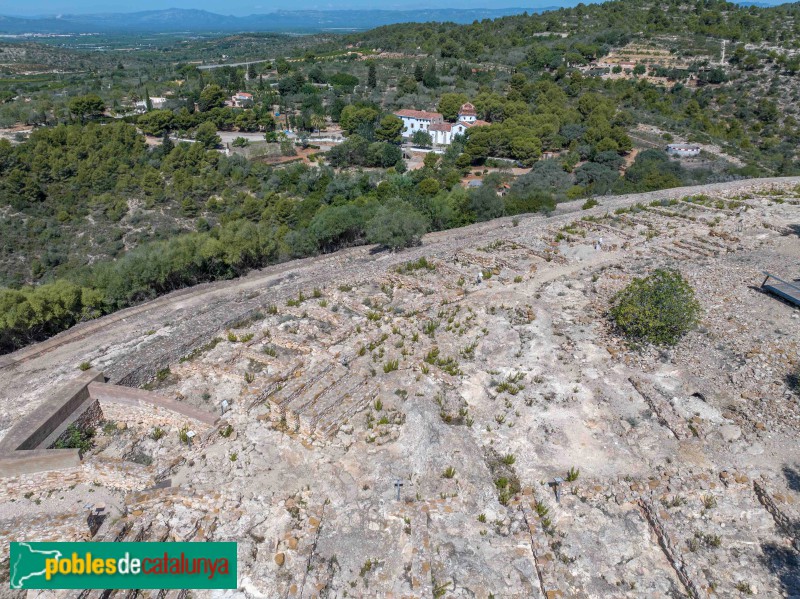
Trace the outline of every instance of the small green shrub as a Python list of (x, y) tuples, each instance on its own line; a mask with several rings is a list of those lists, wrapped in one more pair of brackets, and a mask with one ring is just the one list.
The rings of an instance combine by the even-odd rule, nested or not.
[(699, 320), (700, 306), (695, 298), (693, 289), (680, 273), (674, 270), (658, 269), (645, 278), (636, 278), (613, 298), (610, 316), (622, 333), (634, 342), (645, 342), (660, 345), (674, 345), (685, 334), (694, 328)]
[(596, 199), (592, 198), (589, 198), (582, 206), (582, 210), (586, 210), (590, 209), (599, 205), (599, 203)]
[(233, 426), (231, 424), (227, 424), (226, 426), (220, 429), (219, 434), (224, 438), (229, 438), (233, 432), (234, 430)]
[(515, 463), (516, 459), (514, 455), (512, 454), (507, 454), (502, 458), (502, 462), (507, 465), (512, 465)]
[(383, 369), (384, 373), (387, 373), (398, 370), (398, 360), (390, 360), (384, 364)]
[(752, 595), (754, 594), (750, 584), (745, 581), (738, 581), (735, 587), (738, 591), (746, 595)]
[(150, 438), (155, 441), (158, 441), (166, 435), (166, 431), (162, 428), (156, 425), (150, 434)]
[(423, 327), (424, 333), (432, 337), (434, 333), (439, 326), (439, 321), (433, 320), (429, 320)]
[(436, 266), (430, 262), (423, 256), (417, 260), (408, 262), (396, 268), (396, 272), (400, 274), (410, 274), (415, 271), (423, 269), (427, 271), (431, 271), (436, 269)]
[(67, 429), (64, 436), (55, 443), (55, 449), (79, 449), (82, 454), (91, 449), (94, 444), (93, 439), (96, 431), (92, 428), (81, 429), (74, 424), (70, 424)]
[(86, 371), (90, 369), (91, 367), (91, 363), (87, 361), (83, 361), (85, 362), (80, 363), (79, 368), (82, 371)]
[(568, 472), (566, 480), (569, 482), (573, 482), (578, 479), (580, 472), (580, 470), (573, 467), (571, 467)]
[(455, 477), (456, 471), (454, 467), (450, 466), (444, 470), (442, 477), (443, 476), (444, 478), (451, 479)]
[(363, 578), (367, 573), (371, 571), (373, 567), (373, 563), (371, 559), (367, 559), (363, 566), (361, 567), (359, 575)]

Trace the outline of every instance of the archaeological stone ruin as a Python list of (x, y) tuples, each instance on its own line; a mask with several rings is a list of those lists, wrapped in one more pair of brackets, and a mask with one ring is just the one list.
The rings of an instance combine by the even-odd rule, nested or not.
[[(800, 178), (748, 181), (606, 198), (585, 211), (579, 203), (562, 204), (554, 214), (507, 218), (426, 236), (420, 246), (394, 253), (365, 246), (271, 267), (236, 280), (196, 286), (82, 325), (0, 359), (0, 391), (5, 409), (0, 417), (0, 557), (7, 578), (9, 541), (238, 541), (238, 590), (145, 592), (146, 597), (440, 597), (511, 598), (800, 596), (800, 392), (793, 374), (800, 372), (800, 307), (762, 287), (765, 270), (791, 283), (800, 277)], [(631, 346), (607, 317), (613, 296), (633, 279), (659, 268), (675, 268), (692, 284), (701, 307), (700, 325), (673, 347)], [(81, 597), (133, 597), (128, 591), (86, 591)], [(65, 447), (75, 435), (90, 439), (84, 448)], [(3, 596), (17, 596), (3, 581)]]

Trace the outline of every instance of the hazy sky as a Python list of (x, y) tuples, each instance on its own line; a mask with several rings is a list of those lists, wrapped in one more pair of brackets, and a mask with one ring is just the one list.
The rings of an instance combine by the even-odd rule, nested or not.
[[(272, 12), (276, 10), (302, 10), (313, 9), (326, 10), (371, 9), (412, 10), (419, 8), (496, 8), (513, 7), (534, 8), (575, 5), (581, 0), (383, 0), (295, 0), (289, 1), (265, 0), (139, 0), (132, 2), (109, 0), (0, 0), (0, 15), (26, 16), (110, 12), (132, 12), (170, 8), (202, 9), (221, 14), (239, 16)], [(768, 4), (777, 4), (790, 0), (761, 0)], [(582, 0), (587, 4), (603, 0)]]
[(275, 0), (161, 0), (138, 0), (134, 2), (122, 2), (110, 0), (0, 0), (0, 14), (21, 16), (42, 15), (52, 15), (62, 13), (74, 14), (104, 12), (130, 12), (171, 8), (189, 8), (202, 9), (222, 14), (244, 15), (270, 12), (281, 9), (288, 10), (318, 9), (331, 10), (356, 9), (402, 9), (411, 10), (419, 8), (485, 8), (519, 7), (532, 8), (550, 6), (572, 6), (580, 0), (487, 0), (437, 0), (426, 2), (422, 0), (386, 0), (382, 2), (371, 0), (295, 0), (288, 2), (282, 2)]

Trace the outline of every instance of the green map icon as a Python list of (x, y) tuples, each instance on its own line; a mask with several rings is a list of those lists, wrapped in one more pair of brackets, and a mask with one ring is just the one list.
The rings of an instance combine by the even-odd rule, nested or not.
[(57, 559), (62, 557), (62, 553), (57, 550), (37, 550), (32, 548), (30, 544), (21, 542), (17, 544), (17, 549), (16, 554), (10, 565), (10, 587), (13, 589), (21, 589), (26, 581), (32, 578), (45, 576), (45, 563), (47, 559)]

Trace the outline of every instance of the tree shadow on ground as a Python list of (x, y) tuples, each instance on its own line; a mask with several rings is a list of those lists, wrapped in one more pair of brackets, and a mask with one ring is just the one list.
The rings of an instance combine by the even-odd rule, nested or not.
[(763, 560), (766, 566), (780, 581), (781, 588), (788, 596), (795, 596), (800, 594), (800, 558), (797, 553), (792, 548), (780, 545), (776, 543), (763, 543), (761, 547), (763, 554)]
[(794, 224), (788, 226), (788, 229), (792, 231), (793, 233), (799, 237), (800, 237), (800, 224)]
[(800, 369), (795, 372), (791, 372), (785, 376), (785, 384), (797, 394), (800, 394)]
[(782, 471), (786, 479), (788, 488), (793, 491), (800, 492), (800, 469), (787, 465), (782, 466)]

